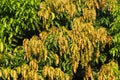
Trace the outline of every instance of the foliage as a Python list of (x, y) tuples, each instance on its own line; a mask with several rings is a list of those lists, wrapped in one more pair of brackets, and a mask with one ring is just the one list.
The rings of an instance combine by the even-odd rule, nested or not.
[(0, 64), (2, 64), (1, 67), (8, 68), (6, 67), (14, 68), (21, 65), (25, 63), (26, 63), (28, 62), (24, 60), (25, 53), (22, 47), (20, 46), (19, 46), (15, 48), (13, 53), (7, 52), (9, 53), (0, 54), (1, 58), (0, 56)]
[(120, 51), (120, 25), (119, 27), (120, 21), (119, 23), (120, 17), (120, 5), (118, 5), (120, 4), (116, 5), (112, 13), (114, 18), (113, 22), (111, 23), (111, 27), (109, 31), (110, 31), (110, 33), (113, 37), (113, 46), (111, 50), (110, 49), (110, 53), (112, 54), (112, 56), (118, 59), (120, 58), (120, 53), (119, 55)]
[[(16, 76), (15, 78), (16, 80), (21, 73), (23, 79), (30, 79), (30, 75), (32, 75), (31, 70), (35, 71), (36, 76), (38, 73), (42, 75), (41, 76), (39, 75), (40, 78), (49, 79), (49, 80), (58, 79), (62, 80), (63, 78), (66, 80), (72, 78), (73, 74), (77, 72), (77, 69), (79, 65), (83, 66), (81, 67), (86, 69), (86, 76), (88, 76), (84, 79), (86, 79), (91, 76), (87, 75), (90, 72), (87, 72), (87, 68), (90, 62), (95, 62), (98, 60), (100, 53), (100, 49), (104, 48), (104, 46), (110, 41), (107, 41), (107, 36), (105, 28), (101, 28), (97, 30), (94, 29), (91, 23), (86, 23), (88, 24), (79, 21), (79, 18), (73, 21), (75, 22), (72, 23), (76, 23), (77, 20), (78, 25), (74, 24), (74, 26), (73, 30), (68, 30), (64, 27), (59, 28), (55, 27), (53, 27), (47, 32), (45, 31), (40, 33), (39, 37), (37, 36), (33, 36), (30, 40), (28, 39), (24, 39), (23, 44), (23, 46), (25, 50), (24, 60), (27, 60), (28, 62), (24, 64), (23, 62), (21, 65), (17, 66), (14, 63), (14, 67), (10, 67), (14, 69), (15, 69), (21, 66), (20, 70), (19, 74), (16, 74), (18, 71), (17, 72), (14, 70)], [(6, 79), (10, 77), (5, 76), (4, 78)], [(7, 58), (11, 60), (8, 60), (12, 62), (12, 59), (9, 58)], [(9, 64), (8, 67), (13, 66)], [(31, 73), (29, 76), (29, 71)], [(5, 74), (1, 75), (4, 76)], [(20, 49), (16, 50), (19, 51), (19, 50)], [(91, 75), (93, 74), (91, 73), (90, 73)], [(80, 29), (78, 28), (81, 27)], [(15, 57), (17, 58), (16, 55)], [(13, 59), (16, 60), (18, 59)], [(7, 69), (2, 69), (5, 70)], [(58, 73), (60, 74), (55, 74)], [(7, 66), (6, 64), (5, 66)], [(23, 70), (23, 66), (24, 68)], [(28, 72), (26, 72), (27, 70)], [(8, 74), (10, 74), (9, 72)]]
[(39, 9), (39, 0), (21, 0), (23, 1), (19, 0), (1, 0), (0, 3), (0, 41), (1, 47), (0, 51), (2, 52), (6, 50), (9, 50), (14, 49), (10, 47), (15, 47), (17, 45), (21, 45), (22, 41), (21, 40), (25, 37), (29, 37), (34, 34), (28, 34), (29, 31), (33, 32), (36, 31), (40, 31), (39, 17), (38, 19), (37, 14), (37, 13)]
[(101, 5), (100, 8), (97, 9), (97, 17), (96, 22), (98, 22), (94, 24), (98, 26), (99, 25), (100, 25), (106, 28), (107, 28), (108, 34), (112, 36), (113, 36), (113, 41), (112, 46), (108, 47), (105, 48), (109, 48), (105, 50), (108, 50), (107, 53), (106, 52), (103, 52), (107, 54), (104, 55), (107, 56), (108, 56), (108, 53), (110, 53), (109, 57), (110, 56), (113, 56), (111, 57), (117, 60), (118, 60), (119, 63), (120, 54), (119, 56), (120, 50), (119, 46), (120, 48), (120, 41), (119, 43), (120, 39), (119, 40), (120, 36), (120, 29), (119, 25), (120, 15), (120, 9), (119, 5), (120, 7), (119, 0), (111, 0), (113, 1), (105, 0), (101, 0), (101, 2), (99, 4)]
[(113, 22), (113, 18), (114, 20), (112, 13), (112, 12), (114, 9), (117, 2), (116, 0), (111, 0), (113, 1), (107, 0), (99, 0), (98, 5), (97, 7), (96, 5), (96, 10), (97, 14), (96, 12), (96, 18), (97, 18), (95, 23), (96, 27), (101, 26), (106, 27), (108, 30), (110, 27), (111, 22)]
[(96, 18), (96, 13), (94, 7), (94, 1), (92, 0), (86, 0), (88, 1), (80, 0), (76, 0), (78, 1), (72, 0), (64, 0), (66, 1), (60, 0), (44, 0), (44, 1), (40, 3), (40, 11), (38, 13), (39, 16), (42, 21), (42, 24), (43, 28), (47, 29), (47, 30), (52, 26), (58, 26), (56, 27), (64, 26), (68, 29), (72, 29), (73, 21), (74, 18), (77, 17), (81, 17), (83, 21), (87, 22), (92, 21), (94, 21)]
[[(1, 79), (3, 79), (12, 80), (10, 79), (16, 80), (20, 79), (25, 80), (29, 80), (27, 79), (32, 80), (45, 80), (41, 77), (43, 76), (41, 76), (36, 72), (38, 71), (33, 70), (32, 67), (28, 66), (30, 65), (24, 64), (21, 66), (17, 67), (13, 69), (9, 68), (10, 67), (6, 68), (1, 68), (0, 71), (0, 75)], [(22, 76), (22, 77), (21, 78), (21, 76)]]
[[(84, 80), (101, 80), (105, 79), (106, 80), (111, 79), (109, 80), (116, 79), (114, 80), (120, 79), (119, 61), (119, 46), (120, 31), (119, 22), (120, 18), (119, 13), (119, 2), (116, 0), (109, 1), (111, 0), (63, 0), (26, 0), (28, 1), (22, 0), (23, 1), (15, 0), (17, 1), (2, 0), (0, 4), (1, 9), (0, 10), (0, 50), (0, 79), (5, 79), (9, 80), (13, 79), (18, 80), (16, 79), (27, 80), (79, 80), (77, 79)], [(24, 38), (22, 46), (17, 46), (20, 39), (22, 39)], [(16, 48), (12, 48), (15, 44)], [(34, 37), (33, 34), (37, 34)], [(38, 34), (36, 33), (41, 32)], [(39, 7), (40, 4), (40, 9)]]
[[(70, 30), (70, 31), (63, 27), (59, 28), (55, 27), (53, 27), (47, 32), (41, 32), (39, 37), (35, 36), (34, 36), (29, 40), (30, 39), (25, 39), (23, 43), (25, 51), (26, 51), (26, 59), (32, 60), (33, 59), (37, 59), (38, 63), (42, 63), (40, 67), (43, 67), (46, 65), (49, 65), (54, 67), (54, 68), (58, 67), (61, 68), (62, 71), (72, 76), (73, 76), (73, 73), (76, 73), (78, 66), (81, 65), (83, 68), (88, 66), (91, 61), (96, 62), (98, 61), (100, 53), (100, 49), (103, 49), (106, 44), (107, 43), (111, 42), (106, 40), (108, 39), (105, 28), (101, 28), (97, 30), (94, 29), (91, 23), (83, 23), (79, 21), (79, 18), (75, 20), (74, 21), (73, 23), (78, 23), (78, 25), (76, 24), (74, 24), (74, 26), (73, 30)], [(72, 66), (72, 67), (70, 66), (71, 64)], [(39, 68), (41, 69), (43, 68)], [(53, 76), (55, 76), (54, 74)], [(79, 63), (80, 61), (80, 64)], [(49, 78), (49, 75), (48, 76)]]
[(98, 75), (98, 80), (119, 80), (120, 79), (120, 75), (119, 77), (120, 73), (119, 68), (117, 63), (113, 61), (111, 61), (111, 62), (102, 66), (99, 73), (98, 72), (99, 77)]

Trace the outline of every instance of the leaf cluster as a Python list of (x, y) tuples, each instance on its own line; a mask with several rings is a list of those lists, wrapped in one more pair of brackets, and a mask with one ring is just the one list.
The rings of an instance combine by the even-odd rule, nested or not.
[[(37, 15), (37, 13), (39, 9), (39, 0), (26, 0), (28, 1), (24, 0), (20, 1), (21, 0), (4, 0), (0, 1), (0, 40), (1, 48), (0, 50), (1, 52), (6, 51), (13, 51), (13, 48), (17, 46), (18, 45), (22, 45), (22, 40), (26, 37), (31, 36), (34, 34), (28, 34), (29, 30), (30, 31), (34, 32), (34, 33), (35, 34), (40, 31), (40, 28), (39, 19)], [(36, 33), (35, 32), (34, 31), (36, 31)]]
[[(16, 79), (27, 80), (69, 80), (73, 79), (77, 80), (78, 78), (83, 80), (90, 80), (88, 79), (95, 80), (93, 79), (101, 80), (105, 79), (106, 80), (110, 79), (110, 80), (114, 79), (115, 80), (120, 79), (119, 72), (120, 74), (119, 67), (119, 62), (120, 54), (119, 56), (120, 48), (120, 30), (119, 23), (120, 17), (119, 12), (120, 14), (120, 8), (117, 0), (72, 0), (40, 0), (42, 1), (36, 0), (21, 0), (23, 1), (15, 0), (16, 1), (8, 0), (0, 1), (0, 30), (0, 79), (6, 79), (10, 80), (13, 79), (18, 80)], [(22, 39), (24, 38), (22, 47), (15, 43), (22, 43), (18, 41)], [(36, 33), (37, 35), (32, 36)], [(112, 56), (110, 59), (109, 55)], [(12, 48), (16, 46), (16, 48)]]

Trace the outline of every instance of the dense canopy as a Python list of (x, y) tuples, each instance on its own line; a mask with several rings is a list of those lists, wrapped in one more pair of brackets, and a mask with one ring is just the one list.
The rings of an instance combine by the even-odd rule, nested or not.
[(0, 80), (119, 80), (120, 78), (120, 20), (120, 0), (1, 0), (0, 3)]

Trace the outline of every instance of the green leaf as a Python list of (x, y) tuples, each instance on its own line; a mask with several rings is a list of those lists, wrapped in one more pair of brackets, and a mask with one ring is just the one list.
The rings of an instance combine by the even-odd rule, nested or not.
[(19, 26), (18, 27), (17, 25), (15, 30), (17, 34), (19, 31)]
[(4, 48), (3, 42), (2, 42), (0, 38), (0, 52), (3, 52)]

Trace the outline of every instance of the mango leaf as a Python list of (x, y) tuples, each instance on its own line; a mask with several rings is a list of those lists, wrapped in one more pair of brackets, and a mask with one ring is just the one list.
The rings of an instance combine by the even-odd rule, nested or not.
[(4, 48), (3, 42), (2, 42), (0, 38), (0, 52), (3, 52)]

